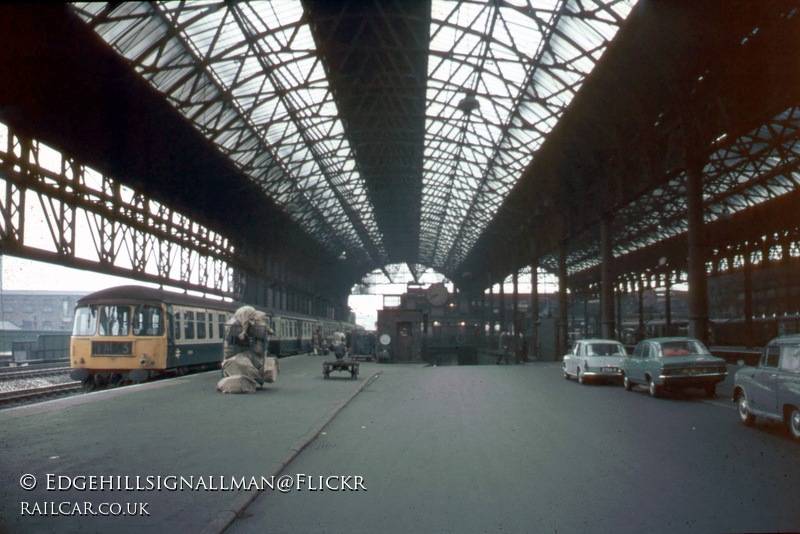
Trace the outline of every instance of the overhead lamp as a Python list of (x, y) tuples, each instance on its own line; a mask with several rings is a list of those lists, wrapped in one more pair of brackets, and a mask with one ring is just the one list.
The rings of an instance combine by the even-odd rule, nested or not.
[(337, 259), (343, 261), (347, 260), (346, 255), (346, 251), (342, 251), (339, 255)]
[(462, 111), (465, 115), (469, 115), (474, 111), (480, 108), (480, 103), (475, 96), (475, 92), (471, 90), (467, 92), (466, 96), (459, 101), (457, 108)]

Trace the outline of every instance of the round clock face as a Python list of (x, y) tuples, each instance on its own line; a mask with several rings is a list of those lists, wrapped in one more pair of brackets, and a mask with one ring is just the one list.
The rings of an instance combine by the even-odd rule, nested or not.
[(389, 345), (391, 342), (391, 336), (387, 334), (383, 333), (385, 334), (381, 334), (379, 338), (379, 342), (383, 345)]
[(430, 304), (436, 306), (440, 306), (446, 303), (449, 298), (449, 294), (446, 288), (441, 282), (437, 284), (433, 284), (428, 288), (427, 293), (427, 299)]

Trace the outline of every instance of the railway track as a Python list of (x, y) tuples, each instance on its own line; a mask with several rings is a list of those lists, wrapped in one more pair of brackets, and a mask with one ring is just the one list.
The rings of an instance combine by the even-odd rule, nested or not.
[(19, 379), (34, 378), (63, 374), (69, 373), (71, 367), (60, 365), (55, 367), (39, 368), (34, 368), (30, 369), (26, 368), (14, 368), (0, 372), (0, 381)]
[(11, 403), (24, 402), (75, 393), (82, 391), (82, 385), (80, 381), (67, 383), (5, 392), (0, 392), (0, 406), (4, 406)]

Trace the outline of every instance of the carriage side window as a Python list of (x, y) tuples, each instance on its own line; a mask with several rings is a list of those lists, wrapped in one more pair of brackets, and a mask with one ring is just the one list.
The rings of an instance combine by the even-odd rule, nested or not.
[(116, 337), (128, 335), (130, 330), (131, 316), (131, 310), (129, 306), (104, 306), (100, 309), (98, 334), (102, 336), (112, 336)]
[(181, 339), (181, 331), (182, 333), (181, 324), (181, 312), (177, 310), (174, 314), (174, 338), (177, 340)]
[(164, 324), (162, 311), (160, 307), (145, 305), (140, 305), (135, 307), (133, 321), (133, 334), (137, 336), (162, 336), (164, 333)]
[(96, 306), (78, 307), (75, 312), (75, 318), (73, 328), (73, 336), (85, 336), (94, 335), (97, 327), (98, 309)]
[(225, 314), (219, 314), (218, 317), (219, 322), (218, 327), (218, 336), (220, 339), (224, 339), (225, 335), (224, 328), (225, 330), (225, 325), (227, 321), (226, 316)]
[(197, 322), (196, 326), (197, 328), (196, 334), (198, 339), (205, 339), (206, 335), (206, 314), (203, 312), (197, 312)]
[(190, 311), (184, 311), (184, 339), (190, 340), (195, 338), (194, 332), (195, 328), (195, 323), (194, 312)]

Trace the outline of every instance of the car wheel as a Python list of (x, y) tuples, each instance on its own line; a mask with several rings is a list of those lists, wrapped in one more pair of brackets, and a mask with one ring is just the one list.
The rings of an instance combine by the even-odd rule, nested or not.
[(651, 397), (656, 398), (660, 396), (662, 388), (658, 385), (651, 379), (649, 383), (649, 393)]
[(716, 385), (710, 385), (712, 386), (707, 386), (705, 389), (705, 393), (707, 398), (711, 398), (715, 397), (716, 393)]
[(798, 408), (792, 407), (787, 421), (790, 431), (792, 435), (796, 440), (800, 440), (800, 411)]
[(634, 384), (628, 377), (626, 374), (623, 378), (623, 384), (626, 391), (632, 391)]
[(582, 369), (578, 367), (578, 381), (581, 385), (585, 385), (587, 382), (586, 378)]
[(747, 397), (743, 389), (739, 394), (738, 399), (738, 412), (740, 420), (742, 424), (749, 426), (753, 425), (755, 421), (755, 416), (750, 413), (749, 414)]

